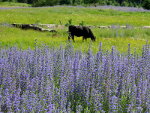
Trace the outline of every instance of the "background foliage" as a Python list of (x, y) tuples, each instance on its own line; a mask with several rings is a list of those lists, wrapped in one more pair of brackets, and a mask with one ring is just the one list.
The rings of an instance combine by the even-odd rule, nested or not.
[(143, 4), (143, 8), (148, 9), (150, 9), (150, 0), (144, 0)]

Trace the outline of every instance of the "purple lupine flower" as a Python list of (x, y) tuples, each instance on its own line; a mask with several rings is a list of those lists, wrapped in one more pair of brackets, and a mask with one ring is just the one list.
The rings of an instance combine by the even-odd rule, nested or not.
[(19, 87), (14, 93), (13, 96), (14, 100), (13, 98), (14, 102), (13, 100), (14, 110), (16, 112), (20, 112), (20, 108), (21, 100), (20, 94), (21, 90)]
[(109, 110), (110, 113), (117, 113), (118, 111), (118, 97), (117, 97), (114, 95), (110, 97)]
[(92, 51), (90, 51), (86, 54), (81, 52), (75, 52), (72, 46), (68, 44), (66, 48), (54, 49), (46, 48), (48, 47), (40, 48), (36, 47), (36, 50), (27, 49), (29, 50), (20, 50), (16, 48), (2, 49), (0, 51), (0, 108), (1, 112), (46, 112), (50, 113), (65, 112), (70, 112), (74, 111), (78, 112), (82, 112), (87, 110), (91, 112), (93, 111), (98, 112), (115, 112), (119, 111), (126, 112), (144, 112), (148, 113), (150, 109), (150, 100), (149, 94), (150, 84), (148, 84), (150, 81), (150, 52), (149, 45), (143, 46), (143, 52), (142, 56), (137, 57), (136, 52), (133, 56), (130, 51), (130, 45), (128, 45), (128, 55), (121, 54), (115, 50), (114, 46), (111, 52), (107, 51), (107, 52), (102, 51), (101, 43), (100, 45), (100, 49), (97, 54), (92, 54)]

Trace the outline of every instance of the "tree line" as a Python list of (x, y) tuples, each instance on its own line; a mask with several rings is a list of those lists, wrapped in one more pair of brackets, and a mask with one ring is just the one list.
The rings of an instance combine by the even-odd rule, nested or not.
[(18, 2), (32, 4), (32, 6), (46, 6), (61, 5), (65, 5), (63, 4), (70, 5), (91, 5), (91, 4), (96, 6), (97, 5), (108, 5), (123, 6), (134, 6), (132, 7), (141, 6), (146, 7), (146, 9), (150, 9), (150, 0), (0, 0), (0, 2)]

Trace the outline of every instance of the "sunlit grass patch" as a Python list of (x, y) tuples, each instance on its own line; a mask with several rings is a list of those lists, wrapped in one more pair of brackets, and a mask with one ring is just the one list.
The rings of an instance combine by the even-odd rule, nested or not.
[(84, 21), (85, 25), (110, 25), (114, 24), (125, 25), (127, 24), (135, 26), (139, 26), (150, 25), (149, 20), (150, 22), (150, 13), (148, 12), (127, 12), (111, 10), (102, 10), (89, 8), (67, 7), (52, 7), (48, 8), (33, 8), (15, 9), (5, 10), (1, 10), (0, 15), (0, 22), (17, 23), (28, 23), (26, 24), (35, 23), (44, 23), (49, 24), (47, 23), (56, 24), (60, 24), (60, 20), (63, 25), (67, 23), (69, 19), (72, 19), (73, 24), (78, 25), (80, 22)]

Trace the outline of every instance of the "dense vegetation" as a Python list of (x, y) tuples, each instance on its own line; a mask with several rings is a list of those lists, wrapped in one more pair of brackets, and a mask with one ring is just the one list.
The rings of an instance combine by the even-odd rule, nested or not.
[(142, 56), (138, 56), (136, 53), (132, 54), (130, 52), (130, 45), (128, 45), (128, 50), (126, 55), (121, 54), (114, 49), (116, 48), (112, 48), (111, 52), (102, 52), (103, 48), (100, 43), (99, 51), (95, 54), (92, 54), (90, 47), (87, 54), (83, 53), (80, 51), (74, 51), (72, 45), (68, 44), (64, 49), (61, 47), (58, 49), (51, 49), (47, 47), (37, 48), (35, 43), (35, 50), (23, 50), (15, 48), (4, 49), (0, 49), (0, 107), (1, 107), (0, 112), (14, 112), (29, 113), (33, 112), (52, 113), (120, 113), (150, 113), (150, 83), (150, 50), (149, 45), (143, 45)]
[(125, 6), (142, 6), (147, 9), (150, 9), (150, 0), (0, 0), (0, 2), (7, 2), (5, 1), (12, 2), (18, 2), (32, 4), (34, 6), (47, 6), (52, 5), (50, 6), (59, 4), (61, 5), (62, 4), (80, 5), (88, 5), (86, 4), (90, 5), (88, 4), (99, 5), (110, 5)]
[[(150, 12), (127, 12), (111, 10), (107, 10), (86, 8), (72, 7), (68, 9), (68, 7), (51, 7), (49, 8), (29, 8), (0, 10), (0, 89), (0, 112), (9, 113), (15, 112), (16, 113), (65, 113), (144, 113), (150, 113), (150, 46), (149, 42), (150, 38), (150, 29), (143, 29), (142, 26), (150, 26)], [(83, 25), (95, 26), (91, 28), (95, 36), (97, 37), (96, 42), (92, 42), (89, 40), (83, 42), (81, 37), (75, 37), (75, 43), (68, 43), (67, 37), (68, 37), (66, 24)], [(56, 28), (57, 33), (33, 31), (34, 30), (24, 30), (12, 27), (10, 23), (20, 23), (35, 24), (39, 25), (40, 23), (47, 24), (54, 24), (57, 26), (61, 25), (64, 27)], [(107, 28), (101, 29), (97, 27), (101, 25), (112, 26), (111, 30)], [(119, 28), (120, 25), (128, 26), (126, 29)]]
[(150, 0), (144, 0), (143, 5), (142, 3), (143, 8), (148, 9), (150, 10)]

